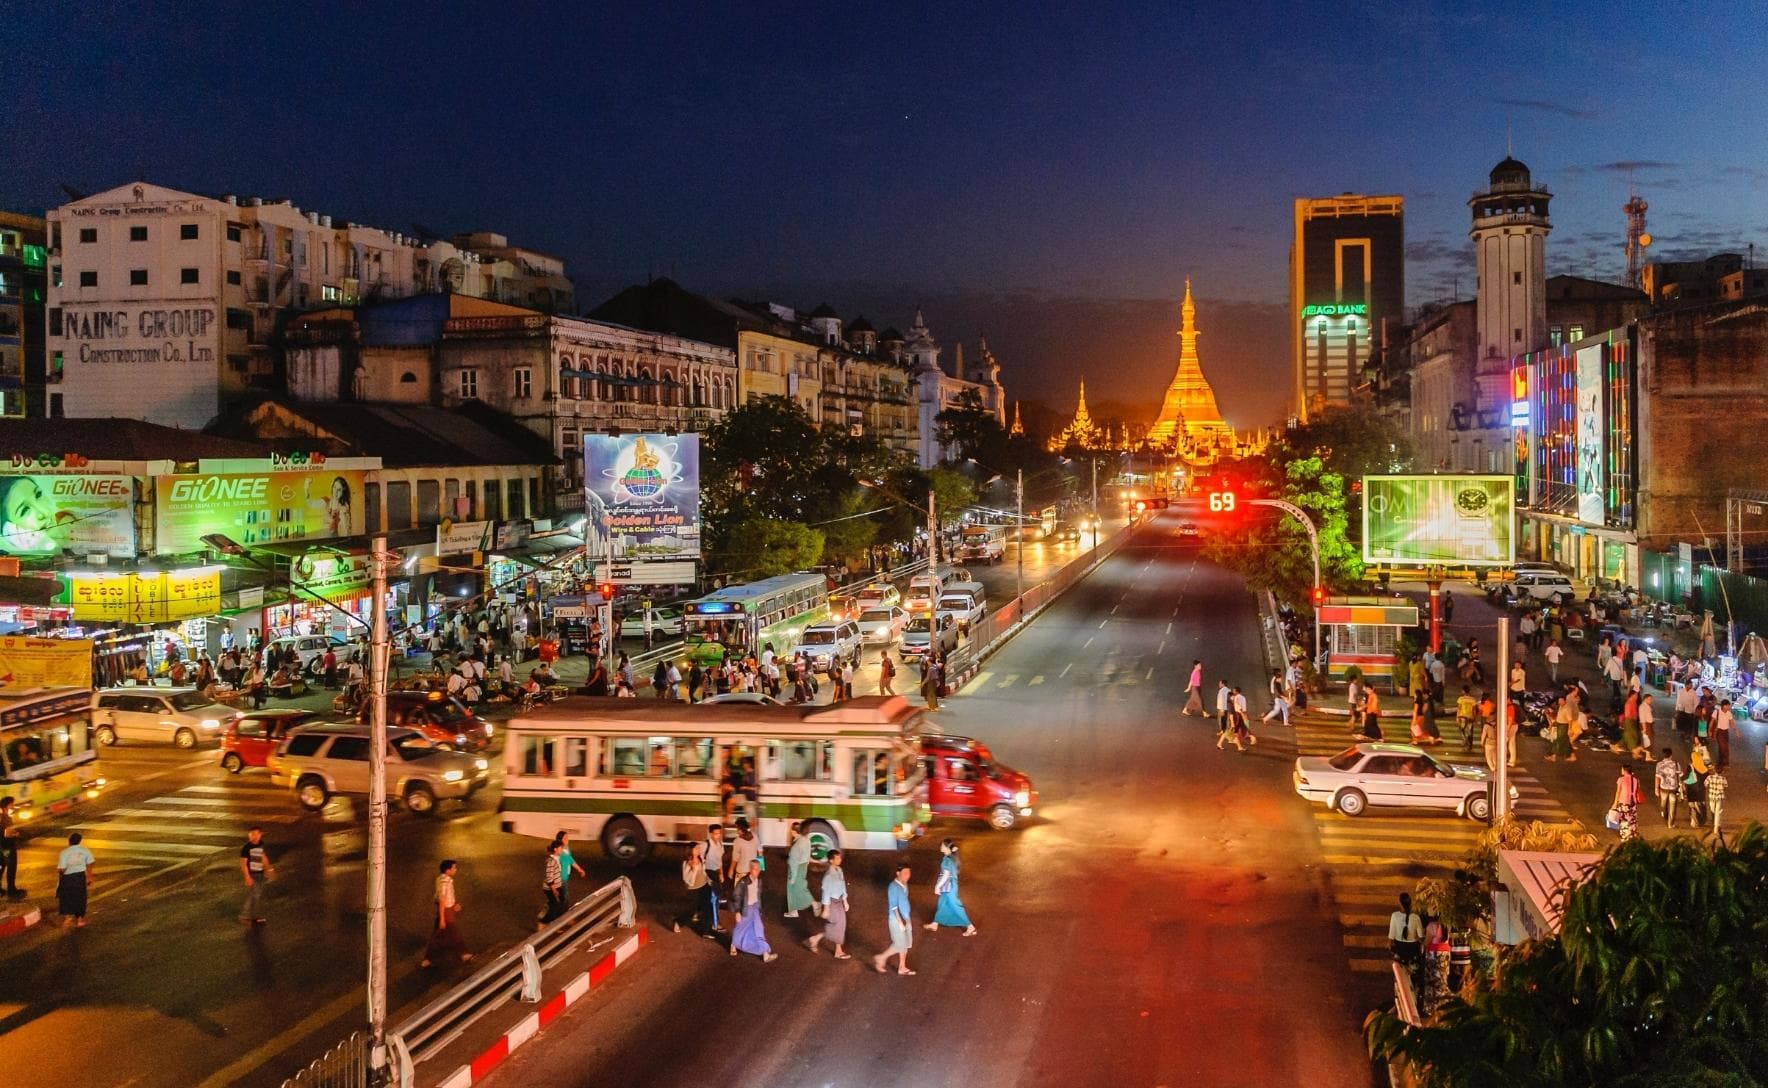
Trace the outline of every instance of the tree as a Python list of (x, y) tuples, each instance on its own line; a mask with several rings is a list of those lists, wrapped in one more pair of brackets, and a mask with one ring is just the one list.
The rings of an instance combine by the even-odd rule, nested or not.
[(1768, 1082), (1768, 972), (1762, 969), (1761, 949), (1768, 934), (1768, 831), (1751, 823), (1726, 848), (1678, 837), (1652, 842), (1638, 837), (1613, 849), (1585, 883), (1567, 894), (1560, 933), (1527, 943), (1506, 959), (1497, 980), (1466, 996), (1450, 998), (1433, 1023), (1412, 1028), (1387, 1011), (1370, 1014), (1363, 1030), (1372, 1057), (1412, 1062), (1426, 1088), (1548, 1088), (1552, 1086), (1745, 1086)]
[[(1322, 458), (1311, 454), (1284, 463), (1243, 461), (1228, 472), (1241, 482), (1242, 491), (1251, 495), (1281, 498), (1305, 510), (1316, 527), (1323, 585), (1330, 589), (1342, 589), (1360, 582), (1364, 578), (1359, 546), (1350, 539), (1346, 480), (1336, 472), (1328, 471)], [(1247, 506), (1241, 515), (1245, 526), (1214, 538), (1209, 549), (1210, 558), (1240, 572), (1254, 587), (1272, 590), (1281, 598), (1295, 604), (1308, 599), (1314, 573), (1306, 530), (1287, 514), (1261, 517), (1253, 513), (1261, 508)]]
[(983, 408), (979, 395), (972, 389), (962, 392), (957, 406), (943, 410), (936, 415), (936, 439), (942, 447), (955, 450), (959, 459), (969, 458), (985, 464), (997, 463), (1009, 438), (993, 412)]
[(767, 518), (752, 518), (735, 523), (728, 528), (720, 566), (729, 573), (740, 574), (748, 581), (814, 568), (823, 556), (824, 537), (821, 531), (799, 522)]
[(929, 485), (933, 493), (935, 502), (935, 513), (940, 529), (976, 502), (976, 491), (970, 480), (960, 472), (953, 469), (940, 467), (932, 469), (927, 475)]
[(855, 487), (839, 497), (833, 508), (833, 517), (818, 526), (824, 537), (821, 561), (824, 565), (837, 564), (852, 570), (863, 566), (869, 550), (878, 537), (880, 526), (879, 516), (886, 505), (872, 490)]
[(1329, 408), (1282, 436), (1272, 454), (1273, 460), (1281, 464), (1303, 457), (1318, 456), (1325, 470), (1340, 475), (1350, 481), (1360, 481), (1364, 475), (1404, 472), (1412, 465), (1413, 446), (1407, 433), (1389, 418), (1361, 407), (1340, 406)]

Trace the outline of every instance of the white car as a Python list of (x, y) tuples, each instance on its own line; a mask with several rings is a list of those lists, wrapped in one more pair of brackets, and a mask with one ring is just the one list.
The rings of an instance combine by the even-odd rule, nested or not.
[(237, 712), (234, 708), (214, 703), (193, 688), (166, 688), (138, 686), (106, 689), (93, 692), (91, 721), (94, 739), (101, 745), (109, 746), (124, 742), (171, 743), (184, 750), (219, 741), (224, 723), (232, 720)]
[(321, 657), (329, 649), (336, 651), (341, 662), (345, 656), (343, 652), (349, 643), (342, 637), (326, 635), (281, 636), (270, 643), (270, 650), (278, 657), (285, 657), (291, 650), (295, 654), (302, 669), (307, 669), (315, 659)]
[(783, 705), (781, 701), (765, 693), (749, 691), (750, 692), (735, 692), (720, 694), (701, 700), (701, 705), (720, 704), (741, 704), (771, 706)]
[(857, 622), (864, 644), (893, 645), (901, 635), (908, 621), (907, 612), (898, 607), (867, 608), (859, 617)]
[(838, 662), (858, 660), (862, 642), (859, 628), (854, 621), (845, 621), (817, 624), (806, 628), (788, 654), (788, 658), (796, 657), (801, 651), (807, 656), (813, 668), (823, 670)]
[(938, 601), (937, 614), (942, 618), (949, 617), (956, 622), (961, 633), (967, 635), (972, 627), (984, 618), (984, 606), (979, 599), (966, 592), (943, 594)]
[(1371, 807), (1403, 807), (1451, 810), (1476, 821), (1486, 821), (1492, 816), (1487, 785), (1490, 775), (1484, 767), (1443, 763), (1416, 745), (1377, 742), (1356, 744), (1331, 757), (1300, 757), (1296, 761), (1292, 779), (1297, 793), (1308, 800), (1323, 802), (1348, 816), (1360, 816)]
[(1539, 601), (1551, 601), (1570, 602), (1576, 597), (1576, 590), (1567, 577), (1556, 571), (1522, 570), (1517, 572), (1512, 583), (1512, 590), (1517, 598), (1529, 597)]
[(887, 582), (869, 584), (860, 588), (855, 595), (863, 610), (878, 608), (893, 608), (899, 606), (902, 600), (902, 594), (894, 584)]
[(636, 610), (623, 616), (620, 623), (619, 637), (644, 637), (648, 629), (654, 635), (681, 635), (684, 629), (683, 614), (680, 609), (671, 607), (656, 607), (646, 610)]

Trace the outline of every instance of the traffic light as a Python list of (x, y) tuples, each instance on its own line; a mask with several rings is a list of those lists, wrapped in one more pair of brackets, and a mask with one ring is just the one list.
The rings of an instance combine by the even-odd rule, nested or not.
[(1317, 609), (1325, 603), (1326, 599), (1326, 593), (1324, 588), (1320, 586), (1313, 586), (1310, 591), (1310, 599), (1313, 607)]
[(602, 599), (610, 602), (614, 599), (615, 593), (615, 587), (613, 583), (602, 583), (597, 586), (597, 590)]

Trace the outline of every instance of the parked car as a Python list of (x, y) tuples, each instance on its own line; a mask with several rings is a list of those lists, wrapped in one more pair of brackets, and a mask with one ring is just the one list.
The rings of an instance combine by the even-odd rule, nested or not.
[(701, 700), (701, 705), (716, 704), (744, 704), (770, 706), (784, 705), (781, 701), (765, 693), (750, 691), (748, 692), (735, 692), (720, 694)]
[(788, 659), (802, 652), (807, 655), (813, 667), (820, 670), (845, 661), (858, 661), (861, 647), (860, 628), (852, 621), (815, 624), (804, 629), (796, 643), (788, 652)]
[(987, 746), (968, 737), (949, 735), (938, 736), (923, 735), (922, 751), (929, 791), (929, 804), (935, 816), (986, 820), (994, 829), (1005, 830), (1034, 815), (1039, 795), (1028, 776), (995, 761)]
[(1512, 593), (1518, 598), (1528, 597), (1540, 601), (1566, 602), (1575, 599), (1576, 591), (1569, 579), (1558, 571), (1522, 570), (1517, 572), (1511, 584)]
[(636, 609), (621, 616), (619, 637), (644, 637), (648, 628), (653, 635), (681, 635), (684, 629), (682, 609), (670, 606)]
[(899, 607), (879, 606), (862, 611), (857, 622), (864, 644), (893, 645), (901, 635), (908, 621), (908, 613)]
[(1477, 821), (1489, 821), (1491, 810), (1487, 785), (1490, 775), (1484, 766), (1444, 763), (1416, 745), (1376, 742), (1356, 744), (1331, 757), (1298, 757), (1292, 776), (1296, 792), (1308, 800), (1323, 802), (1348, 816), (1360, 816), (1371, 807), (1406, 807), (1450, 810)]
[(121, 743), (171, 743), (180, 748), (189, 749), (219, 740), (224, 722), (236, 714), (235, 708), (213, 702), (194, 688), (167, 688), (140, 686), (104, 689), (94, 692), (92, 698), (92, 735), (99, 745), (109, 746)]
[[(293, 788), (300, 805), (312, 811), (321, 810), (332, 796), (366, 796), (369, 790), (370, 727), (355, 723), (334, 723), (300, 727), (291, 732), (267, 762), (275, 785)], [(467, 800), (489, 781), (489, 761), (483, 757), (442, 750), (415, 729), (389, 728), (385, 782), (388, 797), (399, 800), (410, 811), (429, 815), (441, 799)]]
[(949, 613), (931, 617), (923, 613), (912, 616), (905, 628), (902, 637), (900, 651), (905, 658), (925, 656), (935, 644), (942, 656), (955, 651), (959, 642), (959, 634), (956, 621)]
[(340, 662), (346, 658), (345, 650), (349, 644), (343, 637), (328, 635), (281, 636), (270, 643), (268, 648), (278, 657), (286, 656), (291, 650), (295, 653), (303, 670), (308, 670), (315, 658), (321, 657), (329, 649), (336, 651)]
[(220, 765), (230, 773), (238, 774), (248, 767), (265, 767), (269, 757), (293, 728), (314, 722), (318, 716), (313, 712), (298, 710), (260, 710), (237, 713), (226, 725), (221, 737)]
[[(477, 715), (460, 700), (441, 691), (414, 691), (388, 692), (387, 701), (387, 723), (389, 727), (403, 727), (418, 730), (441, 750), (480, 751), (490, 744), (495, 729), (489, 721)], [(368, 724), (369, 706), (365, 703), (357, 718), (359, 724)]]

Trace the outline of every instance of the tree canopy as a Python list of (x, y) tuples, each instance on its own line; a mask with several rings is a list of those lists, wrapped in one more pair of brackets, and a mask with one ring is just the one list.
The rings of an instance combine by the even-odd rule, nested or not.
[(1505, 960), (1497, 980), (1468, 996), (1452, 997), (1429, 1026), (1410, 1027), (1389, 1012), (1372, 1013), (1364, 1025), (1371, 1056), (1406, 1059), (1419, 1070), (1424, 1088), (1645, 1088), (1649, 1086), (1745, 1086), (1768, 1082), (1768, 972), (1762, 951), (1768, 943), (1768, 831), (1750, 823), (1729, 846), (1706, 845), (1681, 836), (1653, 842), (1638, 838), (1614, 848), (1586, 882), (1567, 895), (1560, 933), (1525, 944)]

